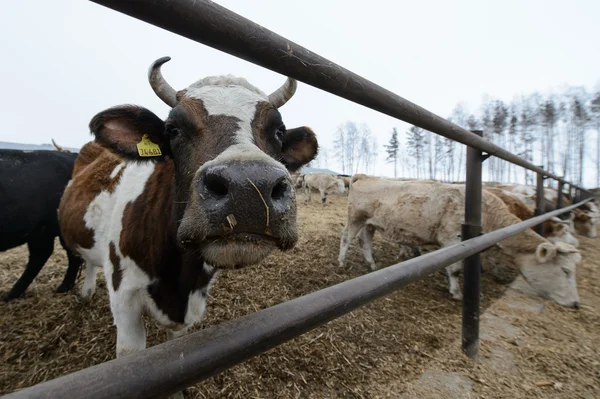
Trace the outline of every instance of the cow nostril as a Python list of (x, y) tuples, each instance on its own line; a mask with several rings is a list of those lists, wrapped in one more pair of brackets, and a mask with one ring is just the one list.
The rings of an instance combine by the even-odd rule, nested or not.
[(228, 187), (227, 182), (223, 177), (214, 174), (210, 174), (206, 176), (204, 184), (207, 190), (212, 194), (219, 196), (224, 196), (228, 194)]
[(580, 308), (580, 304), (577, 300), (577, 302), (574, 302), (573, 306), (575, 309), (579, 309)]
[(275, 185), (273, 189), (271, 194), (271, 198), (274, 200), (278, 200), (282, 198), (287, 190), (287, 184), (283, 181), (281, 181)]

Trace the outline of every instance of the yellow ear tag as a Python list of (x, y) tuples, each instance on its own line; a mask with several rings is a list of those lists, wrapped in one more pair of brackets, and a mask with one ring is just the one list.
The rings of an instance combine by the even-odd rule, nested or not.
[(148, 157), (161, 156), (162, 154), (159, 145), (155, 144), (149, 139), (147, 134), (144, 134), (140, 143), (137, 144), (138, 153), (142, 157)]

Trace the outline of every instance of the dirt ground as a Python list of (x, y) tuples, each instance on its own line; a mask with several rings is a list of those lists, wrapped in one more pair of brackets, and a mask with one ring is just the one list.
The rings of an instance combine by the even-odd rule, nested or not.
[[(396, 397), (406, 391), (409, 383), (417, 379), (432, 365), (447, 371), (460, 371), (473, 380), (475, 396), (488, 398), (523, 397), (600, 397), (600, 283), (598, 269), (600, 262), (599, 239), (581, 239), (584, 260), (577, 273), (583, 307), (576, 312), (545, 301), (541, 314), (514, 319), (535, 343), (520, 347), (515, 358), (519, 373), (512, 380), (489, 378), (485, 367), (476, 365), (462, 355), (455, 341), (460, 338), (461, 305), (450, 299), (444, 273), (439, 272), (386, 297), (193, 387), (189, 391), (192, 397), (276, 398)], [(84, 303), (76, 293), (58, 294), (54, 293), (66, 270), (66, 256), (59, 246), (23, 299), (0, 305), (0, 393), (6, 393), (115, 358), (116, 337), (102, 275), (92, 303)], [(330, 196), (324, 209), (314, 197), (311, 204), (299, 203), (300, 242), (296, 248), (286, 253), (275, 253), (259, 265), (241, 270), (222, 272), (212, 289), (204, 321), (197, 329), (232, 319), (367, 273), (367, 269), (357, 242), (352, 244), (348, 258), (349, 269), (338, 269), (337, 260), (340, 232), (345, 222), (346, 196)], [(501, 266), (502, 276), (495, 277), (486, 269), (482, 277), (482, 312), (501, 297), (517, 274), (508, 258), (494, 248), (484, 254), (484, 266), (494, 263)], [(0, 295), (6, 293), (21, 273), (27, 258), (27, 247), (20, 247), (0, 254)], [(399, 262), (397, 245), (385, 242), (376, 234), (374, 257), (380, 266)], [(166, 333), (148, 321), (148, 346), (155, 345), (166, 340)], [(537, 385), (540, 381), (550, 381), (554, 384)]]

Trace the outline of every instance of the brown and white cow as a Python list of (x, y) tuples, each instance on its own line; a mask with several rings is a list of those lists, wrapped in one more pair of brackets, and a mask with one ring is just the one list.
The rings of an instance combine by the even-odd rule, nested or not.
[[(544, 234), (547, 239), (552, 242), (563, 242), (577, 247), (579, 246), (579, 242), (572, 234), (569, 229), (571, 222), (570, 220), (562, 220), (556, 217), (544, 222)], [(522, 220), (527, 220), (534, 217), (534, 210), (527, 206), (516, 194), (497, 188), (493, 188), (489, 187), (484, 189), (486, 191), (496, 196), (502, 200), (512, 214)]]
[[(378, 231), (391, 241), (414, 245), (439, 245), (443, 247), (455, 244), (460, 241), (459, 235), (464, 217), (464, 186), (441, 183), (401, 182), (358, 175), (353, 177), (353, 185), (348, 198), (348, 220), (341, 237), (339, 260), (340, 266), (344, 266), (348, 247), (358, 233), (365, 258), (372, 269), (376, 268), (372, 253), (373, 234)], [(502, 241), (498, 244), (503, 251), (513, 256), (524, 277), (540, 296), (549, 298), (564, 306), (578, 307), (579, 299), (575, 277), (576, 264), (582, 259), (576, 247), (560, 242), (553, 244), (529, 229), (517, 235)], [(501, 199), (483, 190), (482, 195), (482, 226), (484, 233), (496, 230), (522, 221), (510, 213)], [(462, 262), (458, 262), (446, 268), (450, 284), (450, 293), (455, 300), (462, 298), (457, 276), (462, 269)]]
[(318, 190), (321, 196), (321, 200), (323, 205), (326, 203), (327, 195), (332, 193), (343, 194), (345, 191), (344, 182), (336, 176), (325, 173), (314, 173), (310, 174), (305, 174), (303, 180), (303, 185), (305, 197), (305, 202), (310, 202), (312, 198), (311, 194), (313, 189)]
[[(579, 234), (589, 238), (593, 238), (597, 236), (597, 224), (600, 223), (600, 211), (594, 202), (588, 202), (580, 207), (581, 212), (574, 212), (570, 214), (567, 220), (569, 223), (571, 234)], [(536, 203), (535, 187), (517, 184), (515, 185), (505, 185), (497, 187), (515, 194), (529, 207), (534, 208)], [(544, 188), (544, 199), (542, 203), (544, 212), (549, 212), (556, 209), (558, 191), (551, 188)], [(571, 205), (571, 202), (563, 195), (563, 206)]]
[(318, 146), (315, 134), (308, 128), (285, 129), (279, 110), (295, 93), (296, 82), (289, 78), (281, 88), (268, 96), (242, 78), (223, 76), (204, 78), (177, 93), (163, 78), (159, 68), (171, 58), (166, 57), (153, 62), (149, 72), (150, 84), (158, 96), (172, 108), (165, 122), (146, 108), (127, 105), (106, 109), (92, 118), (89, 128), (96, 139), (81, 149), (70, 184), (61, 201), (59, 213), (62, 232), (68, 245), (86, 261), (87, 273), (82, 292), (84, 297), (91, 297), (95, 288), (95, 266), (104, 268), (112, 312), (117, 329), (117, 357), (146, 348), (146, 336), (142, 313), (147, 312), (168, 329), (168, 338), (180, 336), (203, 316), (207, 293), (216, 269), (241, 267), (259, 262), (275, 249), (288, 250), (296, 244), (298, 236), (295, 194), (289, 174), (315, 158)]

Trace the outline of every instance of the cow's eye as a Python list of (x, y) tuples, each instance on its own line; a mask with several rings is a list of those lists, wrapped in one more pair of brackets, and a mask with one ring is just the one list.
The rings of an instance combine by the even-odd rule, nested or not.
[(570, 275), (570, 270), (565, 268), (562, 268), (562, 270), (568, 278)]
[(286, 131), (286, 129), (285, 125), (280, 125), (276, 130), (276, 137), (277, 137), (279, 141), (283, 141), (283, 137)]
[(166, 128), (166, 132), (169, 138), (171, 139), (177, 136), (180, 132), (179, 128), (173, 125), (168, 125)]

